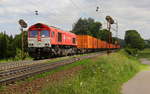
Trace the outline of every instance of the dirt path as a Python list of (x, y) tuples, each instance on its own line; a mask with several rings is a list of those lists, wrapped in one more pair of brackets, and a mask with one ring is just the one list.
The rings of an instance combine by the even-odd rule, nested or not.
[[(150, 70), (147, 70), (139, 72), (135, 77), (134, 77), (126, 83), (123, 85), (122, 90), (122, 94), (150, 94)], [(150, 65), (150, 61), (146, 59), (141, 59), (141, 60), (143, 64), (147, 64)]]

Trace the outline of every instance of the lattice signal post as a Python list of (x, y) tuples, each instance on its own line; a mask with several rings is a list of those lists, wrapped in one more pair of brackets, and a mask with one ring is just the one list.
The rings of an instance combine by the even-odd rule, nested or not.
[(112, 42), (111, 31), (110, 32), (111, 28), (111, 25), (114, 24), (114, 21), (112, 17), (110, 16), (106, 16), (106, 18), (105, 18), (107, 22), (107, 27), (109, 32), (108, 39), (108, 48), (107, 52), (108, 56), (110, 52), (111, 54), (110, 46)]
[(24, 32), (23, 28), (27, 28), (27, 23), (22, 19), (21, 18), (18, 22), (20, 26), (20, 30), (22, 33), (22, 51), (21, 56), (23, 61), (23, 57), (24, 47)]

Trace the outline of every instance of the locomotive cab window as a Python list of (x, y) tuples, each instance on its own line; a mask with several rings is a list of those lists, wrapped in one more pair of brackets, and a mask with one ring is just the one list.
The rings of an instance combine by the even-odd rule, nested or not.
[(76, 43), (76, 39), (74, 38), (72, 38), (72, 43), (75, 44)]
[(62, 33), (59, 33), (58, 31), (58, 42), (62, 42)]
[(49, 31), (48, 30), (44, 30), (40, 32), (41, 37), (49, 37)]
[(30, 37), (37, 37), (38, 35), (38, 31), (34, 30), (32, 31), (30, 31)]

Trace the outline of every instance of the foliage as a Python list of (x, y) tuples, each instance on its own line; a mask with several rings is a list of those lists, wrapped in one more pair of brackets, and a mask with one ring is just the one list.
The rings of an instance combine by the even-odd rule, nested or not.
[(67, 79), (63, 82), (57, 82), (49, 83), (49, 85), (44, 88), (43, 89), (42, 94), (60, 94), (61, 91), (61, 94), (120, 94), (121, 86), (122, 84), (130, 78), (137, 72), (139, 71), (140, 67), (139, 61), (133, 58), (127, 58), (129, 57), (124, 54), (125, 53), (119, 52), (118, 53), (110, 55), (111, 56), (104, 56), (93, 59), (87, 59), (82, 61), (76, 62), (76, 64), (82, 62), (82, 65), (84, 69), (79, 72), (79, 74), (78, 74), (69, 80)]
[(109, 34), (110, 34), (111, 36), (112, 39), (112, 35), (112, 34), (111, 34), (110, 33), (112, 32), (110, 32), (106, 29), (101, 29), (103, 30), (100, 30), (99, 34), (99, 38), (102, 40), (109, 42)]
[(125, 39), (126, 45), (131, 48), (136, 48), (140, 50), (144, 48), (145, 44), (143, 39), (141, 37), (139, 33), (135, 30), (128, 30), (127, 32), (126, 30)]
[(98, 34), (100, 31), (99, 31), (101, 28), (102, 24), (99, 22), (94, 21), (94, 19), (90, 18), (86, 19), (86, 18), (83, 19), (81, 18), (74, 24), (72, 32), (78, 35), (90, 35), (97, 38), (99, 37)]
[(94, 37), (108, 42), (109, 34), (110, 34), (113, 44), (115, 42), (115, 38), (112, 38), (112, 36), (111, 32), (110, 32), (106, 29), (102, 29), (102, 25), (101, 22), (98, 22), (91, 18), (86, 19), (86, 18), (83, 19), (81, 18), (74, 24), (72, 32), (78, 35), (89, 35)]
[(16, 53), (15, 60), (19, 60), (23, 59), (23, 60), (27, 57), (29, 57), (29, 54), (27, 52), (23, 52), (23, 51), (17, 48)]
[(150, 49), (148, 48), (149, 49), (145, 49), (141, 51), (139, 51), (138, 56), (138, 58), (146, 58), (150, 60)]
[(134, 48), (132, 48), (126, 47), (125, 50), (128, 54), (133, 56), (137, 56), (138, 53), (138, 49)]
[[(14, 38), (11, 34), (10, 36), (4, 33), (0, 33), (0, 59), (4, 59), (13, 58), (17, 55), (17, 51), (19, 51), (16, 49), (21, 49), (22, 40), (21, 39), (22, 34), (15, 35)], [(27, 32), (24, 32), (24, 45), (25, 43), (24, 47), (25, 51), (24, 49), (25, 53), (27, 50)]]
[(7, 50), (4, 50), (7, 48), (8, 40), (7, 42), (7, 37), (5, 33), (0, 33), (0, 58), (5, 58), (7, 53)]
[(150, 48), (150, 38), (149, 40), (145, 40), (145, 48)]

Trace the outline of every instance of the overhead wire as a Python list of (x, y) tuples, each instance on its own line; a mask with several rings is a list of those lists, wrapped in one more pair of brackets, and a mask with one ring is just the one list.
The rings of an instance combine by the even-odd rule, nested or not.
[[(40, 10), (40, 8), (44, 8), (39, 5), (34, 3), (35, 2), (30, 1), (30, 5), (31, 3), (34, 7), (35, 5), (35, 8), (37, 9), (33, 10), (35, 16), (35, 11), (39, 11), (38, 12), (39, 14), (37, 16), (43, 19), (45, 19), (49, 21), (51, 21), (51, 20), (47, 18), (49, 17), (44, 16), (41, 14), (39, 13), (42, 12), (38, 10)], [(49, 10), (46, 11), (51, 14), (52, 14)], [(56, 15), (55, 14), (52, 15), (55, 15), (54, 17), (56, 17)], [(38, 0), (36, 3), (39, 2)]]
[[(33, 4), (32, 5), (36, 6), (36, 7), (40, 13), (39, 9), (40, 11), (40, 8), (42, 8), (47, 11), (47, 13), (55, 15), (53, 17), (54, 22), (55, 21), (57, 21), (58, 17), (57, 18), (58, 14), (55, 14), (56, 12), (55, 9), (50, 9), (54, 11), (55, 11), (55, 13), (52, 13), (52, 11), (49, 11), (47, 7), (43, 7), (40, 5), (36, 4), (31, 1), (29, 2)], [(40, 16), (38, 16), (44, 19), (46, 19), (50, 21), (52, 20), (48, 19), (50, 17), (46, 16), (43, 16), (43, 15), (39, 13)], [(38, 2), (39, 3), (41, 2), (38, 0), (36, 3)], [(62, 12), (59, 13), (64, 14)], [(66, 17), (65, 15), (64, 17)], [(54, 21), (54, 19), (55, 19), (55, 20)]]
[[(53, 13), (53, 15), (56, 15), (54, 17), (56, 22), (57, 22), (57, 19), (58, 19), (58, 15), (61, 16), (60, 14), (65, 15), (63, 17), (69, 18), (68, 16), (66, 16), (66, 13), (63, 11), (58, 10), (56, 11), (56, 9), (50, 9), (56, 12), (55, 13)], [(32, 3), (32, 5), (36, 6), (38, 10), (40, 6), (40, 8), (44, 8), (49, 13), (52, 14), (52, 11), (49, 11), (49, 9), (47, 7), (42, 7), (41, 5), (36, 4), (31, 1), (30, 1)], [(48, 19), (49, 17), (45, 17), (42, 15), (40, 14), (40, 17), (44, 18), (45, 19), (45, 18), (48, 19), (50, 21), (50, 19)], [(54, 14), (57, 13), (57, 11), (59, 11), (60, 14)], [(40, 0), (36, 1), (40, 3)], [(78, 18), (78, 17), (77, 17)], [(54, 20), (54, 19), (53, 20)]]
[[(39, 5), (41, 3), (40, 0), (37, 0), (36, 2), (37, 4), (35, 4), (35, 2), (30, 1), (31, 4), (35, 6), (38, 11), (41, 12), (40, 9), (41, 8), (42, 8), (47, 11), (47, 13), (54, 15), (53, 17), (53, 21), (55, 19), (56, 22), (58, 18), (57, 19), (58, 15), (59, 15), (61, 14), (56, 14), (58, 10), (56, 11), (55, 9), (51, 9), (51, 11), (46, 7), (44, 5), (44, 7), (41, 5)], [(80, 11), (79, 12), (83, 13), (87, 16), (89, 16), (88, 13), (81, 8), (72, 0), (70, 0), (71, 4), (72, 5), (74, 5), (72, 6), (76, 8)], [(51, 21), (48, 16), (45, 16), (39, 13), (40, 16), (38, 17), (41, 17), (43, 19), (48, 19), (46, 20)], [(76, 16), (77, 20), (81, 17), (83, 16)], [(62, 13), (62, 11), (60, 12), (59, 10), (59, 13), (67, 15), (65, 14), (67, 13)], [(53, 14), (52, 11), (55, 11)], [(65, 15), (64, 17), (66, 17)], [(76, 19), (75, 18), (75, 20), (76, 20)], [(38, 3), (39, 3), (39, 4), (38, 4)]]
[[(115, 20), (116, 22), (115, 23), (116, 27), (115, 29), (113, 25), (112, 24), (111, 30), (116, 32), (116, 35), (114, 34), (117, 39), (118, 35), (118, 24), (117, 20)], [(99, 1), (101, 0), (97, 0), (98, 4), (100, 4)], [(104, 12), (103, 13), (106, 17), (106, 13)], [(99, 8), (102, 9), (102, 8), (103, 7)]]

